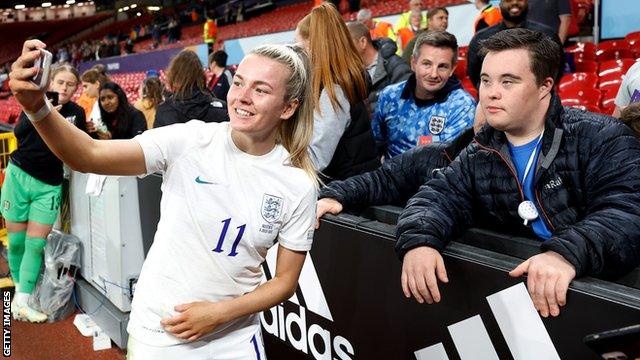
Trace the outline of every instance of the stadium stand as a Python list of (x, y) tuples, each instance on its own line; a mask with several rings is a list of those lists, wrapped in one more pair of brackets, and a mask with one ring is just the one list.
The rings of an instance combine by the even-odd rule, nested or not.
[[(563, 76), (558, 86), (559, 93), (565, 104), (602, 112), (608, 112), (618, 89), (623, 75), (640, 57), (640, 32), (631, 32), (624, 39), (603, 41), (597, 45), (588, 41), (581, 41), (565, 48), (566, 53), (573, 55), (576, 73)], [(218, 45), (226, 40), (248, 37), (294, 29), (297, 23), (313, 6), (312, 1), (304, 1), (278, 7), (274, 10), (239, 23), (219, 26)], [(53, 44), (61, 42), (84, 29), (101, 22), (113, 16), (107, 12), (79, 19), (0, 24), (0, 33), (19, 31), (31, 36), (47, 33), (46, 42)], [(154, 48), (152, 39), (146, 38), (135, 43), (133, 52), (142, 52), (182, 47), (200, 44), (202, 40), (202, 24), (196, 24), (183, 26), (181, 39), (174, 43), (162, 42), (159, 47)], [(153, 16), (146, 15), (112, 23), (74, 39), (74, 42), (99, 39), (105, 36), (121, 33), (126, 33), (135, 26), (144, 27), (153, 23)], [(127, 94), (128, 101), (135, 102), (138, 97), (139, 85), (146, 75), (140, 72), (111, 75), (112, 79), (121, 85)], [(408, 3), (404, 0), (379, 1), (369, 7), (375, 17), (398, 13), (408, 10)], [(0, 122), (11, 124), (18, 117), (20, 109), (13, 98), (0, 100)], [(455, 74), (462, 82), (464, 88), (477, 98), (477, 93), (466, 75), (466, 57), (467, 47), (460, 47), (458, 65)], [(21, 42), (7, 41), (0, 50), (0, 64), (12, 59), (19, 50)], [(423, 5), (427, 8), (438, 6), (447, 6), (468, 3), (464, 0), (424, 0)], [(356, 12), (342, 14), (346, 21), (355, 19)], [(207, 72), (208, 80), (213, 75)], [(579, 4), (585, 0), (576, 0)]]
[(112, 17), (112, 14), (104, 13), (89, 17), (70, 19), (42, 21), (34, 21), (10, 23), (0, 23), (0, 34), (20, 34), (20, 36), (13, 37), (9, 36), (3, 36), (2, 46), (0, 48), (0, 64), (14, 59), (21, 49), (24, 39), (34, 36), (36, 36), (53, 45), (65, 40), (83, 30)]

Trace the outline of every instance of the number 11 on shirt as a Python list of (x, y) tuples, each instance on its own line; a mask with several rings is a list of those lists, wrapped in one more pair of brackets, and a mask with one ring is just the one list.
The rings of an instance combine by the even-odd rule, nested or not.
[[(222, 247), (226, 237), (229, 226), (230, 226), (231, 218), (229, 218), (222, 221), (224, 225), (218, 241), (217, 245), (212, 251), (219, 253), (221, 253), (224, 251)], [(238, 231), (239, 231), (232, 245), (230, 253), (226, 256), (235, 256), (238, 254), (236, 250), (239, 243), (244, 233), (245, 228), (247, 224), (244, 224), (237, 227)]]

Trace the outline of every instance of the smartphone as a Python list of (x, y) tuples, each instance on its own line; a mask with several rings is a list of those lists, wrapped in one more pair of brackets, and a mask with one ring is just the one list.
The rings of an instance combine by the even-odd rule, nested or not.
[(634, 325), (628, 327), (587, 335), (584, 339), (585, 344), (589, 346), (594, 351), (604, 359), (611, 360), (631, 360), (640, 357), (640, 325)]
[(36, 84), (39, 88), (41, 90), (47, 89), (49, 81), (49, 77), (52, 59), (52, 54), (48, 51), (40, 48), (40, 57), (34, 61), (34, 65), (38, 70), (37, 74), (32, 78), (32, 82)]
[(46, 96), (50, 101), (52, 106), (57, 106), (59, 103), (59, 94), (58, 92), (48, 91), (46, 92)]

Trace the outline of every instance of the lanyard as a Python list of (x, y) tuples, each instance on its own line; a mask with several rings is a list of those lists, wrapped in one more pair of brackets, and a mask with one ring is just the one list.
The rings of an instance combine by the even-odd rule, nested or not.
[(533, 161), (535, 157), (537, 151), (538, 145), (539, 145), (544, 133), (544, 130), (539, 137), (533, 150), (531, 154), (525, 169), (524, 174), (522, 181), (523, 187), (528, 175), (531, 168), (533, 164)]

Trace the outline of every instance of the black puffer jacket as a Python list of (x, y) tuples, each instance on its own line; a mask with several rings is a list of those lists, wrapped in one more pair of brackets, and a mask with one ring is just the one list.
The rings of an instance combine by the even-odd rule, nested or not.
[[(541, 251), (554, 251), (560, 254), (575, 267), (577, 275), (618, 276), (631, 270), (640, 264), (640, 144), (630, 129), (612, 117), (562, 107), (558, 98), (554, 95), (547, 114), (541, 152), (536, 168), (534, 183), (536, 204), (541, 210), (541, 217), (552, 234), (550, 239), (541, 243)], [(526, 228), (517, 212), (518, 205), (524, 200), (509, 153), (505, 134), (485, 126), (470, 145), (446, 168), (438, 172), (408, 203), (398, 220), (396, 250), (401, 258), (410, 249), (425, 245), (441, 250), (473, 223), (478, 226), (499, 226), (503, 230), (519, 230), (534, 235), (530, 228)]]
[(370, 111), (373, 113), (379, 96), (379, 92), (389, 85), (398, 83), (407, 79), (412, 73), (410, 66), (400, 57), (396, 55), (397, 50), (397, 46), (395, 42), (388, 38), (381, 38), (373, 41), (373, 45), (379, 53), (375, 74), (372, 77), (372, 82), (371, 91), (368, 97)]
[(433, 170), (447, 166), (459, 153), (463, 149), (473, 140), (473, 129), (469, 128), (450, 143), (435, 143), (415, 148), (388, 160), (377, 170), (351, 177), (345, 180), (332, 182), (321, 190), (319, 198), (333, 198), (342, 204), (345, 210), (357, 210), (367, 206), (390, 204), (404, 206), (407, 200), (417, 192), (420, 186), (432, 177)]
[(176, 101), (172, 95), (166, 97), (164, 102), (160, 103), (157, 108), (155, 119), (153, 126), (155, 128), (176, 123), (185, 123), (194, 119), (201, 120), (205, 122), (221, 122), (228, 121), (227, 105), (225, 101), (213, 98), (210, 94), (205, 93), (201, 91), (194, 91), (190, 96), (183, 100)]

